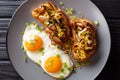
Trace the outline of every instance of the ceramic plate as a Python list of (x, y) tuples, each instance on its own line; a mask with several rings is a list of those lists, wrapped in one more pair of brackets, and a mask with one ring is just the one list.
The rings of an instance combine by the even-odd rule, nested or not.
[[(109, 55), (111, 42), (109, 28), (108, 30), (108, 26), (104, 17), (100, 11), (91, 1), (87, 0), (50, 0), (54, 3), (59, 7), (62, 9), (63, 5), (58, 4), (62, 1), (64, 3), (64, 7), (69, 8), (74, 8), (75, 12), (74, 16), (75, 15), (78, 17), (80, 17), (79, 12), (83, 13), (84, 17), (89, 19), (93, 21), (97, 21), (99, 22), (99, 26), (97, 28), (97, 48), (95, 53), (90, 60), (90, 65), (83, 67), (80, 69), (78, 69), (76, 73), (72, 73), (71, 76), (68, 77), (67, 80), (91, 80), (95, 79), (102, 70), (103, 68), (104, 67)], [(43, 74), (43, 71), (41, 67), (39, 67), (28, 58), (28, 60), (26, 64), (23, 59), (23, 58), (25, 55), (21, 49), (22, 41), (22, 37), (21, 32), (24, 31), (26, 22), (31, 22), (35, 21), (31, 14), (32, 9), (39, 6), (41, 3), (47, 1), (45, 0), (28, 0), (18, 8), (13, 17), (9, 25), (9, 27), (7, 35), (7, 48), (8, 52), (11, 62), (18, 73), (24, 80), (53, 80), (52, 77), (48, 76), (47, 74)], [(38, 25), (42, 26), (41, 24)]]

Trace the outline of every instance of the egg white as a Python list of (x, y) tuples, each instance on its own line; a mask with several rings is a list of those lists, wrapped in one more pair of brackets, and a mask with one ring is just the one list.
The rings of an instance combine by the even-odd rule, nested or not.
[[(73, 64), (69, 56), (67, 55), (69, 54), (65, 54), (65, 52), (52, 45), (51, 45), (47, 52), (45, 54), (42, 58), (41, 62), (41, 66), (45, 72), (49, 74), (51, 76), (57, 78), (62, 78), (60, 77), (64, 78), (68, 77), (72, 71), (73, 69)], [(47, 72), (44, 66), (45, 65), (45, 61), (50, 57), (59, 55), (62, 62), (62, 69), (64, 69), (66, 70), (64, 71), (66, 72), (62, 72), (60, 71), (56, 73), (51, 73)], [(63, 65), (65, 62), (67, 64), (70, 69), (71, 67), (71, 70), (68, 70), (66, 69), (64, 67)]]
[(38, 50), (39, 51), (32, 52), (27, 49), (25, 45), (25, 41), (28, 41), (29, 42), (31, 38), (34, 38), (32, 37), (31, 36), (31, 35), (35, 35), (40, 37), (42, 39), (43, 43), (44, 53), (48, 50), (47, 49), (51, 43), (51, 40), (49, 39), (49, 35), (45, 33), (45, 31), (40, 32), (40, 31), (35, 28), (38, 26), (31, 24), (30, 26), (26, 28), (23, 36), (23, 45), (26, 52), (26, 55), (34, 62), (40, 65), (40, 61), (43, 56), (43, 53)]

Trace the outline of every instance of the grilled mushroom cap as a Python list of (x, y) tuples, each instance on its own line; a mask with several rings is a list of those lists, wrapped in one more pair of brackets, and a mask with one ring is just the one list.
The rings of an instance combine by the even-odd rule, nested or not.
[(94, 24), (89, 20), (85, 19), (81, 19), (74, 17), (72, 17), (70, 21), (72, 29), (72, 52), (71, 52), (73, 56), (74, 59), (79, 62), (83, 62), (88, 60), (94, 53), (96, 48), (96, 28)]
[(70, 49), (68, 48), (71, 46), (68, 47), (69, 44), (68, 41), (70, 38), (70, 26), (69, 21), (67, 17), (60, 9), (61, 8), (59, 8), (51, 2), (47, 2), (42, 4), (41, 4), (39, 8), (35, 8), (32, 12), (33, 17), (39, 21), (39, 22), (43, 24), (47, 33), (48, 33), (51, 40), (54, 45), (58, 45), (60, 47), (58, 48), (62, 48), (62, 50), (64, 45), (64, 50)]

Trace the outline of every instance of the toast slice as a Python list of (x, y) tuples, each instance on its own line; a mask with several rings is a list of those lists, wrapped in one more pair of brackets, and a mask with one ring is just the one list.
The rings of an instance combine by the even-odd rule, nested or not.
[(72, 53), (74, 59), (79, 62), (83, 62), (88, 60), (95, 52), (96, 46), (96, 26), (89, 20), (81, 18), (83, 19), (81, 19), (76, 17), (72, 17), (70, 20), (70, 22), (72, 29), (71, 27), (72, 31), (72, 49), (71, 53)]
[(65, 50), (70, 47), (68, 43), (70, 42), (68, 42), (70, 39), (70, 34), (71, 34), (69, 21), (67, 17), (62, 11), (61, 9), (56, 6), (56, 5), (51, 2), (46, 2), (42, 4), (41, 3), (40, 7), (36, 8), (32, 11), (32, 16), (36, 19), (41, 23), (42, 23), (44, 27), (46, 32), (48, 33), (51, 40), (53, 44), (58, 46), (60, 48), (64, 50)]

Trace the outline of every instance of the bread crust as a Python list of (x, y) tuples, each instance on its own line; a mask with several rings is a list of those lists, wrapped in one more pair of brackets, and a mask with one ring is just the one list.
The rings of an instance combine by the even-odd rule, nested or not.
[(96, 46), (96, 27), (93, 22), (87, 19), (85, 19), (81, 18), (81, 19), (76, 17), (72, 17), (70, 20), (70, 22), (72, 29), (71, 27), (72, 31), (72, 49), (71, 53), (72, 53), (74, 59), (79, 62), (83, 62), (88, 60), (95, 52)]
[(48, 33), (51, 40), (53, 44), (58, 46), (60, 48), (64, 50), (65, 50), (70, 48), (68, 42), (69, 41), (71, 32), (70, 27), (69, 21), (67, 17), (62, 11), (61, 9), (56, 6), (56, 5), (51, 2), (46, 2), (42, 4), (41, 3), (40, 7), (36, 8), (32, 11), (32, 16), (36, 19), (41, 23), (43, 24), (46, 32)]

